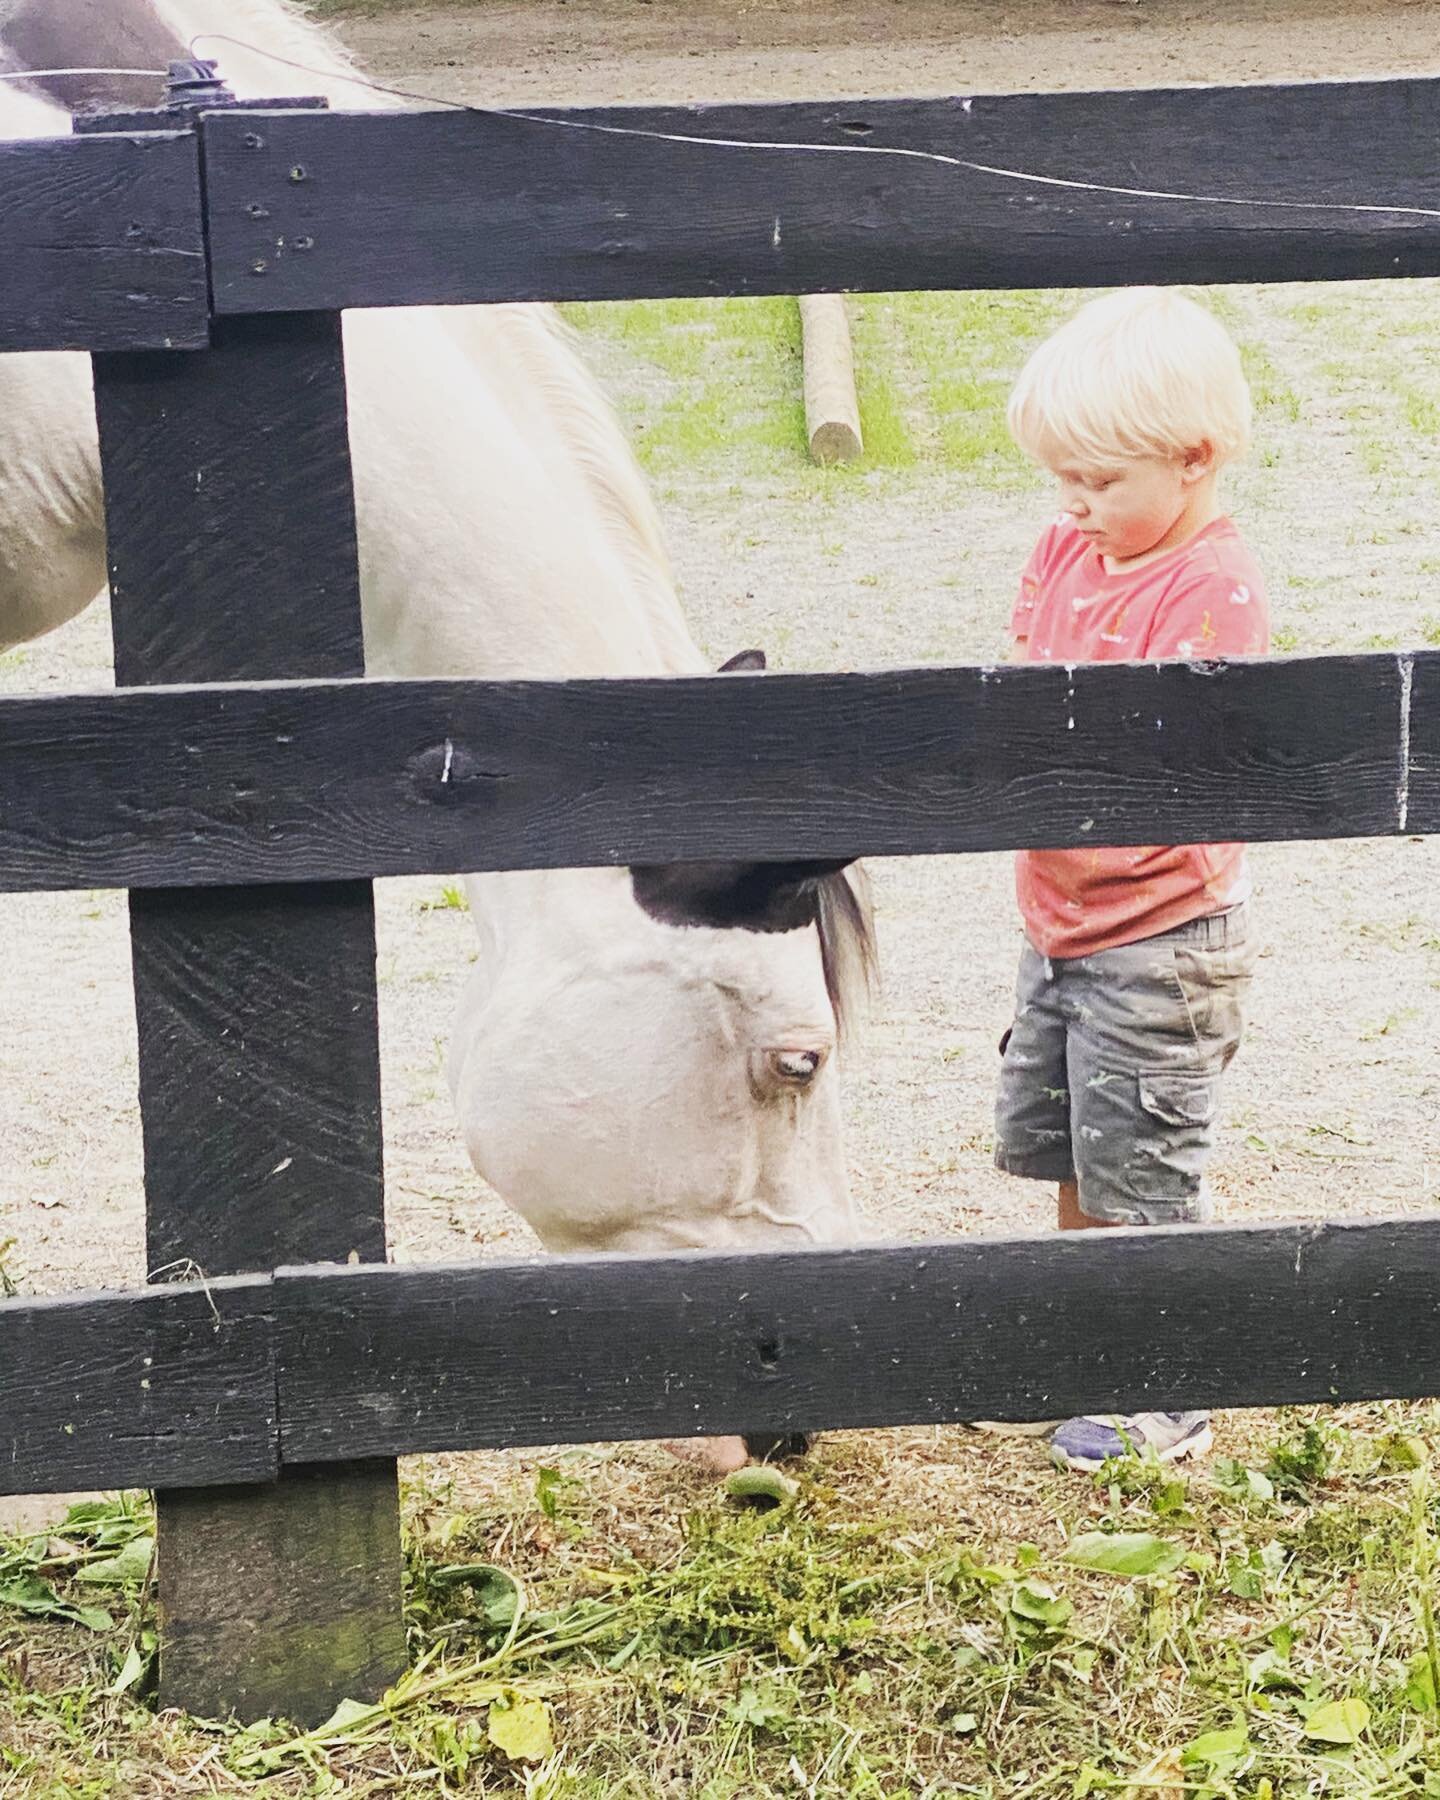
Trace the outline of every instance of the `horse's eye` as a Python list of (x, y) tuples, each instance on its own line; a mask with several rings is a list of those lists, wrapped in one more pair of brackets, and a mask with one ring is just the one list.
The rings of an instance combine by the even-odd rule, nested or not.
[(823, 1052), (816, 1049), (783, 1049), (771, 1053), (773, 1070), (784, 1080), (799, 1084), (808, 1083), (815, 1075), (823, 1060)]

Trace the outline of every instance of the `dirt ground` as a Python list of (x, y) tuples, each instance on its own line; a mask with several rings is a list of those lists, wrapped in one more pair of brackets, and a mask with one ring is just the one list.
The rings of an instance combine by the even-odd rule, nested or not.
[[(960, 0), (789, 0), (538, 0), (341, 16), (337, 26), (376, 76), (440, 98), (517, 102), (872, 94), (1431, 72), (1440, 61), (1440, 0), (1371, 6), (1303, 0), (1213, 0), (1205, 6), (1146, 0), (1050, 0), (1006, 8)], [(1247, 1047), (1232, 1076), (1215, 1179), (1222, 1217), (1391, 1214), (1433, 1207), (1440, 1195), (1440, 957), (1424, 945), (1440, 928), (1438, 843), (1413, 841), (1260, 847), (1254, 854), (1265, 952)], [(763, 484), (670, 494), (664, 507), (686, 608), (707, 647), (784, 640), (784, 667), (869, 666), (914, 662), (916, 642), (942, 638), (953, 661), (994, 655), (1016, 570), (1043, 514), (920, 472), (903, 492), (857, 489), (848, 517), (787, 517)], [(995, 1056), (1018, 944), (1005, 857), (895, 861), (875, 868), (885, 989), (848, 1069), (848, 1146), (857, 1190), (884, 1237), (1039, 1230), (1048, 1224), (1048, 1194), (990, 1171), (987, 1148)], [(10, 1273), (32, 1292), (137, 1282), (142, 1276), (139, 1125), (123, 896), (108, 894), (0, 897), (6, 972), (0, 1021), (0, 1239)], [(440, 882), (380, 883), (380, 958), (388, 1170), (395, 1253), (402, 1261), (518, 1253), (532, 1240), (470, 1173), (452, 1127), (440, 1066), (471, 927), (463, 915), (436, 905)], [(1303, 421), (1312, 438), (1296, 473), (1244, 475), (1236, 497), (1264, 563), (1313, 576), (1336, 640), (1358, 646), (1374, 623), (1353, 598), (1354, 521), (1394, 524), (1408, 557), (1440, 545), (1408, 482), (1386, 490), (1360, 468), (1321, 410)], [(0, 685), (14, 692), (108, 684), (108, 626), (101, 608), (0, 665)], [(1315, 346), (1277, 336), (1266, 347), (1282, 367), (1304, 361)], [(1383, 579), (1386, 548), (1365, 550), (1367, 572)], [(838, 562), (817, 552), (839, 530), (847, 552)]]
[(1440, 7), (1432, 0), (1028, 0), (679, 0), (478, 0), (450, 6), (374, 10), (363, 0), (341, 0), (340, 32), (366, 67), (385, 79), (453, 100), (575, 103), (868, 96), (1139, 86), (1432, 72), (1440, 55)]

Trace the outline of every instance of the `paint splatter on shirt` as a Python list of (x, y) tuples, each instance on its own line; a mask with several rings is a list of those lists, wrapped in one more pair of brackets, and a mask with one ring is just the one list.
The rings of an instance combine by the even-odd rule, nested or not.
[[(1260, 571), (1233, 522), (1220, 517), (1170, 552), (1133, 570), (1110, 572), (1067, 514), (1047, 528), (1026, 566), (1012, 617), (1012, 635), (1026, 641), (1028, 660), (1062, 663), (1208, 659), (1264, 654), (1270, 649), (1268, 609)], [(1016, 892), (1028, 937), (1042, 955), (1073, 958), (1145, 938), (1237, 904), (1248, 896), (1250, 883), (1244, 845), (1224, 844), (1022, 851), (1016, 861)]]

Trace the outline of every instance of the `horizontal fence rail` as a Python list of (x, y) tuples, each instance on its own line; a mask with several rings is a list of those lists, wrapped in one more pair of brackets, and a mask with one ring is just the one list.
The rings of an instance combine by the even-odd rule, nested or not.
[(1440, 182), (1440, 80), (1422, 78), (1221, 88), (584, 110), (530, 109), (531, 118), (461, 111), (373, 114), (211, 113), (203, 120), (216, 311), (242, 313), (444, 302), (631, 299), (644, 296), (1350, 278), (1440, 274)]
[(857, 674), (551, 682), (329, 681), (138, 689), (91, 695), (0, 698), (0, 890), (241, 884), (494, 869), (853, 854), (925, 854), (1042, 846), (1342, 837), (1440, 831), (1440, 651), (1205, 664), (963, 667)]
[(5, 280), (0, 286), (0, 352), (73, 349), (100, 350), (195, 348), (208, 343), (209, 308), (197, 141), (191, 132), (0, 141), (0, 240), (5, 252)]
[(195, 1486), (264, 1478), (278, 1466), (455, 1449), (768, 1430), (794, 1431), (1182, 1406), (1245, 1406), (1419, 1397), (1440, 1393), (1440, 1218), (1381, 1222), (1173, 1228), (767, 1254), (545, 1259), (468, 1267), (313, 1267), (128, 1294), (0, 1302), (0, 1489), (40, 1493), (90, 1484)]
[(191, 1282), (125, 1293), (0, 1302), (0, 1492), (35, 1493), (90, 1487), (195, 1485), (273, 1481), (279, 1470), (273, 1299), (268, 1276)]

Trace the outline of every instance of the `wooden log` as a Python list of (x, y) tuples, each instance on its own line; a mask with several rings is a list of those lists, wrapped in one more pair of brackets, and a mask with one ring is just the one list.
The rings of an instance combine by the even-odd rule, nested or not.
[[(368, 882), (190, 892), (168, 887), (130, 897), (151, 1271), (191, 1265), (213, 1276), (296, 1258), (385, 1257), (373, 912)], [(326, 315), (238, 321), (217, 329), (212, 349), (192, 356), (122, 355), (96, 358), (96, 395), (105, 483), (117, 674), (139, 683), (362, 673), (359, 591), (339, 317)], [(282, 1714), (313, 1723), (345, 1696), (376, 1697), (404, 1665), (397, 1488), (393, 1460), (340, 1469), (318, 1505), (315, 1485), (299, 1470), (270, 1485), (158, 1496), (162, 1700), (208, 1716)]]
[(209, 115), (204, 126), (214, 298), (219, 313), (407, 304), (696, 295), (1396, 277), (1440, 274), (1440, 80), (1430, 78), (955, 98), (543, 110), (541, 117), (462, 112)]
[(824, 464), (852, 460), (861, 455), (863, 448), (858, 403), (855, 390), (852, 346), (844, 296), (840, 294), (800, 296), (798, 303), (801, 320), (806, 431), (812, 460)]
[(1367, 836), (1440, 830), (1440, 651), (1209, 664), (1029, 665), (720, 679), (489, 683), (452, 681), (274, 683), (95, 695), (0, 697), (0, 889), (340, 880), (375, 875), (721, 858), (949, 853), (1014, 847)]

